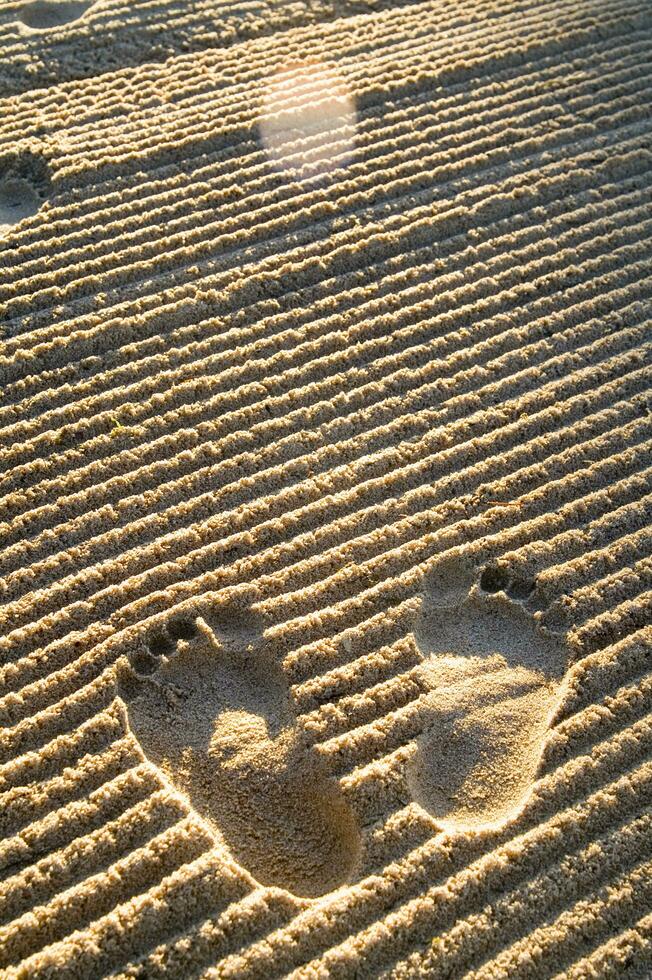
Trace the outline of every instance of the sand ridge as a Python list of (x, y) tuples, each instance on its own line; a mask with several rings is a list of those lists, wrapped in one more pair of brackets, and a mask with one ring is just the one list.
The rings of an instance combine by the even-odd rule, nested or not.
[(652, 626), (650, 248), (652, 138), (649, 120), (652, 8), (647, 0), (377, 3), (372, 5), (240, 5), (98, 2), (64, 24), (14, 27), (23, 3), (2, 10), (11, 84), (0, 80), (0, 180), (32, 182), (34, 195), (0, 237), (0, 970), (9, 977), (649, 977), (652, 967), (650, 934)]

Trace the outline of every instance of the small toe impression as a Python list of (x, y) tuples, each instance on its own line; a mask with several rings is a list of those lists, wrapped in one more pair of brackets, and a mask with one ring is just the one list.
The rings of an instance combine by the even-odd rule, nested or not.
[(136, 650), (130, 658), (130, 664), (135, 671), (140, 674), (151, 674), (157, 669), (159, 660), (148, 651)]
[(482, 591), (490, 593), (495, 593), (506, 589), (509, 583), (509, 579), (505, 570), (496, 565), (487, 565), (482, 571), (479, 578), (479, 584)]
[(509, 597), (518, 601), (526, 601), (531, 595), (535, 586), (536, 581), (521, 577), (514, 577), (509, 582), (506, 590)]
[(174, 652), (176, 644), (172, 637), (168, 633), (161, 630), (157, 630), (148, 635), (147, 642), (150, 654), (154, 657), (159, 658), (163, 656), (169, 656)]
[(535, 579), (517, 575), (510, 575), (507, 569), (498, 563), (491, 563), (484, 566), (479, 575), (478, 584), (481, 591), (490, 594), (505, 592), (509, 598), (518, 602), (525, 602), (530, 598), (535, 587)]
[(172, 640), (177, 641), (182, 640), (189, 641), (195, 638), (198, 634), (198, 630), (195, 621), (188, 619), (172, 619), (167, 626), (167, 631)]

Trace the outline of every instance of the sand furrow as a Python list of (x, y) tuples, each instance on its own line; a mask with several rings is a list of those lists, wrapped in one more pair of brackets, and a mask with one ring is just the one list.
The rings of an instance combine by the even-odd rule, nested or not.
[[(345, 580), (339, 571), (347, 565), (346, 558), (334, 563), (328, 551), (314, 558), (310, 561), (305, 559), (301, 560), (300, 553), (297, 556), (295, 547), (295, 554), (291, 556), (290, 561), (285, 561), (282, 563), (288, 566), (288, 571), (282, 576), (278, 574), (274, 577), (278, 583), (275, 589), (272, 585), (272, 580), (268, 581), (267, 589), (268, 593), (272, 591), (287, 592), (288, 586), (293, 587), (296, 591), (296, 575), (301, 573), (307, 565), (307, 568), (316, 567), (320, 573), (319, 577), (323, 579), (324, 573), (323, 569), (324, 559), (328, 560), (331, 567), (335, 564), (334, 578), (337, 582), (340, 593), (341, 593)], [(353, 542), (346, 542), (346, 556), (357, 556), (357, 563), (352, 563), (349, 559), (348, 566), (354, 565), (351, 570), (353, 574), (348, 576), (351, 584), (355, 587), (359, 582), (362, 574), (363, 577), (369, 575), (363, 563), (368, 563), (370, 555), (379, 558), (378, 551), (378, 547), (372, 547), (372, 551), (361, 552), (360, 548), (360, 544), (366, 540), (372, 541), (376, 538), (381, 547), (386, 549), (389, 542), (388, 533), (389, 529), (386, 524), (382, 537), (368, 533), (358, 542), (357, 555), (351, 546)], [(394, 550), (400, 553), (402, 541), (407, 531), (408, 537), (402, 548), (409, 547), (409, 542), (414, 539), (415, 525), (416, 514), (408, 520), (404, 517), (397, 522), (396, 529), (403, 528), (403, 532), (400, 536), (394, 535), (395, 540), (392, 542), (395, 546)], [(258, 560), (263, 562), (267, 561), (275, 567), (278, 567), (279, 561), (279, 549), (271, 548), (267, 553), (263, 552)], [(636, 456), (630, 452), (618, 456), (619, 470), (621, 476), (629, 456), (630, 464), (636, 465)], [(582, 458), (581, 452), (590, 452), (590, 442), (585, 446), (580, 446), (579, 451), (570, 454), (569, 459), (570, 467), (575, 463), (574, 458)], [(314, 532), (306, 536), (307, 540), (310, 545), (310, 553), (319, 550), (314, 548)], [(480, 498), (473, 509), (480, 510), (481, 513), (484, 508), (482, 498)], [(525, 488), (518, 488), (514, 487), (514, 492), (509, 496), (517, 497)], [(622, 440), (622, 434), (619, 429), (615, 435), (617, 445)], [(35, 665), (38, 669), (42, 669), (42, 657), (38, 657)], [(353, 524), (353, 528), (359, 528), (357, 516), (356, 514)], [(521, 508), (526, 506), (527, 496), (520, 501)], [(311, 607), (313, 607), (315, 597), (314, 594), (309, 599)], [(600, 475), (600, 467), (596, 467), (594, 477)], [(561, 459), (556, 458), (558, 465), (564, 458), (565, 453), (561, 453)], [(535, 471), (540, 480), (541, 469), (539, 466)], [(423, 516), (428, 517), (430, 514), (430, 510), (422, 511)], [(340, 545), (335, 551), (335, 557), (342, 550)], [(318, 576), (309, 573), (309, 579), (314, 580)], [(56, 666), (57, 658), (50, 661), (53, 667)], [(568, 467), (562, 464), (561, 470), (563, 474)], [(591, 474), (584, 474), (585, 485), (584, 488), (586, 493), (586, 477)], [(633, 426), (633, 430), (641, 427), (640, 423)], [(264, 574), (264, 565), (262, 570), (257, 575)], [(462, 508), (464, 504), (464, 499), (462, 496), (461, 504)], [(488, 492), (491, 493), (491, 485), (488, 485)], [(295, 579), (295, 584), (292, 584), (291, 576)], [(302, 540), (300, 536), (297, 540), (297, 544)], [(38, 599), (42, 606), (43, 598)], [(252, 568), (252, 576), (256, 574)], [(7, 677), (11, 676), (10, 672), (7, 672)], [(76, 645), (83, 648), (83, 644)], [(555, 486), (555, 481), (552, 481), (552, 485)], [(385, 522), (386, 520), (389, 515), (385, 515)], [(645, 430), (643, 426), (643, 435), (645, 434)], [(541, 495), (540, 489), (537, 495)], [(400, 515), (400, 509), (396, 516)], [(14, 677), (17, 673), (13, 671)], [(287, 594), (284, 599), (287, 601)], [(464, 508), (468, 512), (468, 508)], [(138, 582), (139, 578), (135, 580)]]
[[(571, 980), (578, 980), (582, 977), (593, 974), (608, 978), (622, 976), (625, 970), (629, 970), (632, 975), (644, 976), (649, 970), (652, 963), (652, 916), (644, 916), (630, 929), (625, 930), (592, 952), (590, 956), (575, 961), (566, 968), (563, 975)], [(563, 980), (559, 973), (553, 980)]]
[[(481, 116), (476, 120), (473, 140), (464, 132), (457, 141), (447, 140), (436, 119), (407, 118), (406, 125), (419, 125), (420, 145), (410, 147), (414, 142), (414, 134), (404, 150), (397, 138), (372, 144), (373, 155), (364, 153), (365, 165), (359, 164), (348, 174), (338, 214), (357, 213), (364, 207), (370, 209), (376, 200), (394, 200), (397, 204), (422, 182), (424, 173), (431, 169), (457, 174), (452, 165), (456, 159), (473, 164), (478, 157), (495, 149), (496, 137), (505, 142), (505, 111), (502, 117), (489, 129)], [(220, 243), (220, 235), (225, 235), (225, 243), (237, 241), (239, 250), (250, 247), (252, 238), (269, 242), (275, 231), (273, 201), (253, 193), (247, 178), (240, 190), (240, 205), (230, 221), (199, 223), (197, 209), (193, 209), (193, 226), (181, 227), (178, 233), (166, 217), (165, 225), (168, 241), (168, 256), (179, 243), (186, 249), (195, 239), (196, 257), (200, 257), (207, 241), (215, 251)], [(47, 273), (30, 277), (28, 268), (13, 268), (15, 280), (4, 289), (5, 297), (35, 293), (46, 286), (51, 289), (61, 288), (74, 272), (76, 280), (102, 274), (102, 288), (111, 288), (111, 279), (108, 274), (131, 263), (143, 263), (149, 252), (158, 259), (157, 267), (161, 269), (161, 258), (155, 244), (143, 247), (140, 243), (133, 249), (119, 249), (112, 235), (112, 250), (104, 261), (87, 261), (85, 250), (60, 254), (57, 259), (61, 272), (49, 261)], [(605, 90), (620, 97), (622, 103), (635, 105), (646, 96), (647, 78), (633, 79), (631, 69), (621, 74), (627, 81), (618, 86), (616, 77), (605, 80)], [(582, 115), (581, 85), (576, 90), (560, 91), (557, 86), (551, 96), (553, 113), (559, 121), (559, 100), (565, 100), (567, 112)], [(510, 135), (517, 146), (519, 137), (541, 123), (541, 108), (531, 111), (527, 104), (519, 105), (521, 130), (510, 127)], [(300, 196), (311, 203), (296, 207), (296, 229), (300, 230), (309, 224), (316, 228), (313, 218), (319, 214), (314, 194)], [(384, 164), (397, 153), (402, 158), (392, 183), (381, 182)], [(423, 145), (437, 133), (437, 155), (423, 157)], [(275, 224), (287, 232), (287, 199), (278, 208), (282, 221)], [(591, 119), (598, 119), (596, 94), (591, 92)], [(162, 228), (154, 210), (151, 215), (152, 233)], [(245, 237), (242, 233), (247, 226), (253, 226), (257, 235)], [(240, 235), (227, 237), (230, 228), (239, 229)], [(384, 121), (383, 134), (390, 128), (391, 120)], [(268, 219), (261, 224), (261, 211)], [(237, 212), (246, 208), (246, 217)], [(447, 160), (445, 171), (440, 162)], [(459, 150), (455, 142), (463, 143)], [(534, 101), (539, 107), (540, 98)]]
[[(484, 875), (476, 876), (464, 866), (473, 864), (472, 853), (456, 855), (432, 841), (416, 850), (396, 866), (394, 874), (383, 877), (383, 888), (370, 889), (368, 882), (363, 899), (334, 902), (334, 910), (340, 915), (326, 918), (316, 916), (312, 910), (299, 915), (291, 925), (220, 965), (220, 974), (234, 976), (240, 970), (244, 976), (260, 976), (265, 969), (268, 976), (280, 976), (305, 958), (305, 951), (318, 943), (327, 950), (339, 936), (349, 935), (352, 918), (361, 925), (374, 921), (382, 907), (410, 901), (410, 892), (419, 896), (413, 900), (421, 910), (424, 917), (446, 917), (452, 925), (461, 911), (452, 883), (456, 874), (461, 890), (465, 887), (472, 903), (482, 905), (483, 890), (513, 877), (527, 878), (526, 863), (539, 868), (543, 860), (552, 863), (560, 856), (560, 838), (569, 850), (573, 841), (580, 845), (609, 820), (619, 825), (629, 806), (635, 805), (630, 788), (640, 785), (642, 780), (649, 788), (650, 768), (649, 763), (630, 777), (622, 777), (598, 790), (577, 806), (561, 813), (517, 839), (497, 846), (491, 854), (476, 859), (486, 870)], [(439, 896), (449, 895), (448, 906), (422, 898), (425, 882), (439, 878), (439, 883), (432, 886), (432, 891)], [(390, 933), (370, 927), (367, 935), (382, 937), (391, 943)], [(304, 939), (307, 927), (313, 933), (309, 944)], [(509, 855), (519, 854), (518, 863), (509, 862)], [(346, 926), (343, 920), (345, 907), (348, 920)]]

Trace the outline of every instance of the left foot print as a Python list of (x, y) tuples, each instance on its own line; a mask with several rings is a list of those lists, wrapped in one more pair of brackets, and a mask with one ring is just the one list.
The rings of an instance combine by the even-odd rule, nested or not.
[(134, 651), (127, 666), (124, 661), (118, 675), (119, 692), (126, 705), (129, 725), (148, 759), (160, 767), (173, 785), (186, 794), (193, 806), (222, 833), (236, 859), (262, 884), (280, 886), (300, 896), (314, 897), (347, 882), (359, 852), (359, 834), (355, 820), (336, 783), (329, 779), (315, 751), (304, 742), (297, 727), (285, 678), (278, 664), (268, 656), (253, 611), (228, 608), (190, 623), (171, 620), (166, 631), (150, 637), (150, 652)]

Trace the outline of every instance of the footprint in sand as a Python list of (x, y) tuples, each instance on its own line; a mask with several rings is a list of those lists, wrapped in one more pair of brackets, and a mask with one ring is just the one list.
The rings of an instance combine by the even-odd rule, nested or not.
[(16, 154), (10, 154), (0, 157), (0, 236), (4, 235), (25, 218), (34, 215), (40, 209), (51, 189), (49, 170), (46, 161), (29, 150)]
[(19, 9), (16, 15), (20, 23), (32, 30), (41, 31), (65, 25), (78, 19), (98, 0), (68, 0), (68, 2), (61, 2), (61, 0), (35, 0)]
[(500, 569), (488, 567), (478, 572), (464, 557), (443, 559), (426, 578), (415, 638), (427, 658), (422, 667), (422, 679), (428, 692), (424, 699), (424, 726), (408, 776), (413, 797), (433, 815), (444, 829), (477, 829), (505, 821), (520, 809), (534, 783), (552, 711), (556, 707), (559, 684), (569, 663), (565, 637), (544, 627), (541, 611), (533, 611), (532, 582), (510, 581)]
[(300, 896), (316, 897), (348, 881), (360, 848), (357, 824), (336, 783), (329, 779), (314, 750), (303, 739), (295, 719), (285, 677), (280, 667), (266, 652), (261, 626), (252, 610), (242, 610), (230, 605), (206, 613), (195, 621), (169, 620), (166, 631), (149, 636), (149, 650), (135, 650), (118, 668), (118, 690), (126, 706), (128, 723), (148, 759), (159, 767), (173, 785), (188, 797), (192, 805), (225, 839), (234, 857), (262, 884), (280, 886)]

